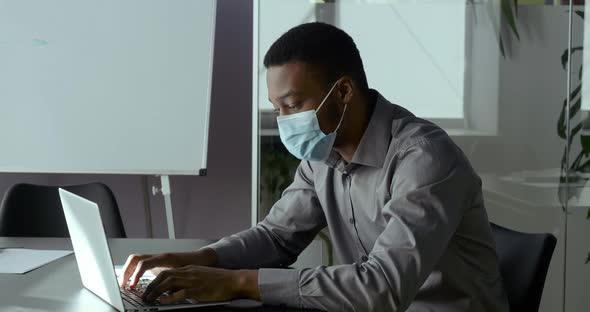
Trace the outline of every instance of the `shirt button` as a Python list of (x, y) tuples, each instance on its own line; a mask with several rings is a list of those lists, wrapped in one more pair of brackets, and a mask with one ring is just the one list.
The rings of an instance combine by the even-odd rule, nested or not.
[(364, 254), (361, 258), (362, 262), (364, 262), (368, 261), (368, 257), (365, 255)]
[(349, 222), (350, 224), (354, 224), (354, 219), (353, 218), (349, 218)]

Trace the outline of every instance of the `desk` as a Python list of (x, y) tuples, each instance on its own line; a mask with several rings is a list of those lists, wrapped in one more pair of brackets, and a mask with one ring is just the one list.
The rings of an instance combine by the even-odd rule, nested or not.
[[(74, 255), (70, 255), (23, 275), (11, 274), (0, 274), (0, 311), (45, 311), (76, 312), (112, 312), (116, 310), (87, 290), (83, 288)], [(188, 239), (169, 240), (165, 239), (109, 239), (109, 244), (115, 265), (123, 265), (129, 253), (150, 253), (173, 252), (194, 250), (213, 242), (208, 240)], [(20, 247), (36, 249), (63, 249), (72, 250), (71, 241), (65, 238), (14, 238), (0, 237), (0, 247)], [(228, 307), (216, 307), (214, 308), (188, 309), (179, 311), (292, 311), (294, 310), (275, 307), (265, 307), (249, 309), (239, 309)]]

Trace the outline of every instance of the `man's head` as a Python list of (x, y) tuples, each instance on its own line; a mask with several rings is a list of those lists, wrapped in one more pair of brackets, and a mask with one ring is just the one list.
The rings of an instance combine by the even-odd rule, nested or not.
[[(355, 110), (351, 105), (368, 95), (368, 86), (362, 62), (357, 48), (352, 38), (343, 31), (331, 25), (317, 22), (299, 25), (291, 29), (274, 42), (266, 54), (264, 60), (264, 64), (267, 69), (267, 80), (269, 99), (281, 115), (288, 115), (317, 108), (332, 86), (337, 82), (336, 86), (318, 113), (321, 128), (324, 133), (331, 133), (335, 129), (344, 112), (344, 107), (348, 105), (347, 110)], [(343, 124), (346, 125), (346, 116)]]

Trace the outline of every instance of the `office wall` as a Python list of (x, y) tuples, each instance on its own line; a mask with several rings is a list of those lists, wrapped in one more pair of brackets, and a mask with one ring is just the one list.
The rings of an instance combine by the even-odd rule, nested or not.
[[(218, 0), (217, 15), (208, 155), (208, 174), (204, 177), (171, 177), (172, 197), (177, 237), (182, 238), (219, 238), (247, 228), (250, 224), (251, 202), (251, 137), (252, 17), (252, 1), (236, 0)], [(148, 233), (145, 221), (146, 207), (150, 207), (154, 237), (167, 237), (163, 199), (160, 195), (152, 196), (151, 191), (152, 186), (159, 186), (159, 178), (133, 175), (10, 174), (0, 172), (0, 195), (12, 185), (20, 182), (54, 185), (74, 184), (100, 181), (112, 188), (118, 201), (126, 230), (129, 237), (147, 237)], [(157, 131), (158, 123), (154, 119), (154, 131)]]

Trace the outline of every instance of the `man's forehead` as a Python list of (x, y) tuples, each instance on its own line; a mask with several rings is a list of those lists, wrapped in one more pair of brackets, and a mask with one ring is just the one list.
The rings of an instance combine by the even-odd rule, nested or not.
[(282, 65), (278, 65), (269, 67), (267, 71), (267, 79), (269, 82), (278, 83), (298, 83), (303, 82), (312, 77), (314, 73), (312, 67), (304, 63), (300, 62), (291, 62)]
[(267, 69), (267, 84), (269, 92), (269, 97), (279, 97), (287, 93), (301, 93), (312, 89), (317, 88), (319, 79), (317, 71), (311, 66), (307, 64), (299, 62), (293, 62), (282, 65), (272, 66)]

